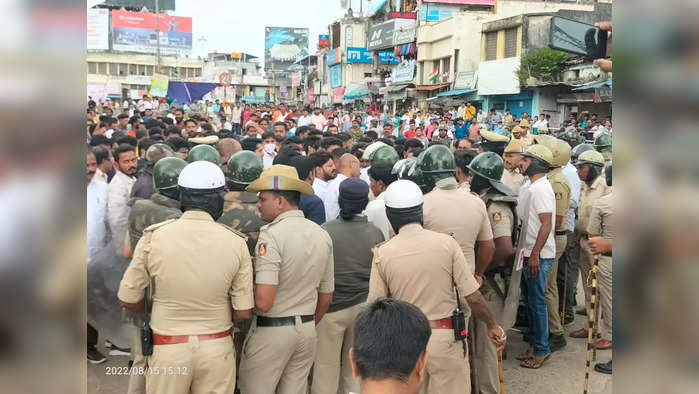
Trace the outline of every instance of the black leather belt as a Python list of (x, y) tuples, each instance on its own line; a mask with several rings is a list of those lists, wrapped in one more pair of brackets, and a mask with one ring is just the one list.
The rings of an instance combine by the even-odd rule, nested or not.
[(557, 230), (559, 231), (555, 231), (555, 235), (558, 236), (567, 235), (567, 230)]
[[(280, 317), (273, 317), (257, 316), (256, 324), (260, 327), (269, 327), (288, 326), (295, 325), (296, 321), (296, 316)], [(304, 315), (300, 316), (302, 323), (310, 322), (314, 320), (314, 315)]]
[(608, 257), (612, 257), (612, 252), (604, 252), (606, 253), (602, 253), (602, 255)]

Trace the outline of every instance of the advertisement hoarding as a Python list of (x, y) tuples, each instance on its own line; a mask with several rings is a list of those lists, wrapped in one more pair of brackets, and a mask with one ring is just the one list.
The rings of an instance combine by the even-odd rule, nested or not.
[[(347, 47), (346, 50), (346, 59), (347, 63), (362, 63), (369, 64), (373, 63), (373, 56), (372, 51), (367, 50), (366, 48), (358, 47)], [(399, 59), (395, 58), (392, 51), (378, 51), (379, 58), (380, 64), (399, 64)]]
[[(112, 10), (112, 29), (113, 49), (119, 51), (126, 51), (152, 53), (156, 51), (159, 38), (161, 54), (178, 54), (182, 55), (191, 53), (192, 47), (192, 18), (173, 16), (161, 14), (157, 18), (155, 13), (149, 13)], [(159, 20), (160, 35), (155, 31)]]
[(342, 86), (342, 65), (336, 65), (332, 67), (330, 67), (330, 72), (329, 70), (330, 78), (330, 86), (331, 88), (335, 88), (341, 86)]
[(369, 50), (384, 49), (392, 46), (394, 26), (396, 20), (390, 20), (370, 27), (367, 36), (367, 47)]
[(392, 82), (408, 82), (412, 81), (414, 77), (415, 65), (415, 60), (406, 60), (394, 69), (392, 73)]
[(328, 67), (341, 63), (341, 49), (339, 48), (334, 48), (336, 49), (329, 50), (326, 55), (326, 63)]
[(109, 37), (108, 33), (109, 25), (109, 9), (95, 9), (91, 8), (87, 10), (87, 28), (86, 49), (91, 50), (109, 50)]
[(271, 70), (286, 71), (295, 61), (308, 55), (309, 41), (309, 28), (275, 27), (265, 27), (265, 70)]
[(328, 48), (329, 46), (329, 35), (325, 34), (326, 35), (321, 34), (320, 36), (319, 34), (318, 47), (319, 48)]

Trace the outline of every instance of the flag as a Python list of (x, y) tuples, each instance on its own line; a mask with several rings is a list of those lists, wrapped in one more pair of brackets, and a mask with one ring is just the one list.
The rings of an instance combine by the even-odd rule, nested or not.
[(439, 68), (437, 67), (427, 76), (429, 81), (436, 81), (439, 77)]

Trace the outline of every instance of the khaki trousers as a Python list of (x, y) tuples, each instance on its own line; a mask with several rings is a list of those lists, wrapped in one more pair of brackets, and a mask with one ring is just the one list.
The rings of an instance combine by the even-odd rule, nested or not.
[(253, 323), (248, 334), (241, 359), (238, 387), (242, 394), (303, 394), (307, 393), (308, 376), (316, 354), (316, 330), (314, 322), (301, 323), (300, 317), (296, 317), (296, 324), (292, 326), (270, 327), (257, 327), (253, 316)]
[(365, 306), (363, 303), (338, 311), (326, 314), (316, 327), (317, 335), (317, 351), (313, 371), (313, 381), (311, 387), (311, 394), (326, 394), (354, 392), (358, 393), (360, 389), (359, 379), (353, 376), (349, 356), (349, 351), (353, 343), (353, 327), (356, 316)]
[[(477, 318), (475, 321), (475, 333), (473, 353), (475, 368), (478, 378), (479, 390), (481, 394), (500, 394), (498, 370), (497, 352), (488, 335), (487, 325)], [(491, 286), (487, 279), (479, 290), (483, 296), (495, 320), (498, 324), (502, 324), (502, 316), (504, 312), (504, 301)]]
[(146, 390), (148, 394), (193, 394), (204, 393), (211, 394), (215, 393), (228, 394), (233, 393), (235, 386), (235, 353), (232, 338), (228, 336), (222, 338), (200, 341), (197, 336), (189, 336), (189, 342), (185, 343), (154, 346), (153, 355), (147, 357), (148, 367), (149, 372), (146, 380)]
[(142, 355), (140, 332), (140, 328), (134, 325), (132, 334), (131, 355), (133, 360), (131, 374), (130, 372), (127, 393), (128, 394), (146, 394), (146, 374), (139, 372), (147, 370), (147, 357)]
[(425, 376), (419, 393), (424, 394), (469, 394), (471, 385), (470, 378), (470, 367), (468, 357), (468, 353), (464, 354), (464, 349), (461, 341), (457, 342), (454, 339), (454, 334), (452, 329), (433, 329), (427, 347), (427, 364), (425, 370)]
[(612, 275), (612, 258), (607, 256), (600, 256), (598, 262), (599, 267), (597, 276), (598, 280), (599, 302), (601, 316), (599, 322), (599, 332), (602, 339), (612, 340), (612, 288), (613, 284)]
[(558, 263), (560, 258), (564, 252), (567, 244), (567, 235), (560, 235), (555, 237), (555, 245), (556, 251), (554, 261), (551, 269), (547, 275), (546, 301), (548, 317), (549, 334), (554, 335), (560, 335), (564, 333), (563, 330), (559, 310), (559, 298), (557, 280)]

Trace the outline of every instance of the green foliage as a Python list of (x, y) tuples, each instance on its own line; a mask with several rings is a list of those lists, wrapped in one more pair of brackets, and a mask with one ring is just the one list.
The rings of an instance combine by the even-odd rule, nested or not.
[(532, 77), (543, 82), (554, 82), (559, 73), (565, 69), (564, 61), (568, 58), (568, 54), (564, 52), (547, 48), (532, 52), (522, 57), (520, 66), (515, 72), (520, 82), (520, 85), (527, 85), (527, 78)]

